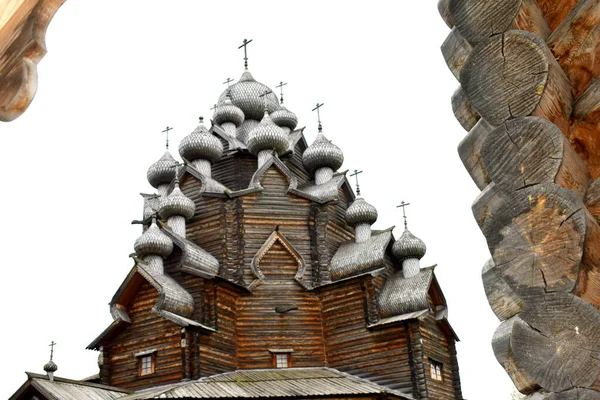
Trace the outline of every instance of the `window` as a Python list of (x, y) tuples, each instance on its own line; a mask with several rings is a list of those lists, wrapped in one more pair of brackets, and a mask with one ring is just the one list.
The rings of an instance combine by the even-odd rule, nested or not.
[(269, 349), (269, 351), (272, 355), (272, 361), (273, 367), (278, 368), (287, 368), (291, 367), (291, 355), (294, 349)]
[(137, 359), (138, 365), (138, 376), (144, 376), (152, 374), (155, 372), (155, 350), (143, 352), (135, 355)]
[(443, 364), (433, 360), (430, 360), (430, 368), (431, 378), (436, 381), (442, 381), (442, 372)]
[(280, 354), (274, 354), (275, 358), (275, 364), (276, 368), (288, 368), (288, 354), (284, 353)]

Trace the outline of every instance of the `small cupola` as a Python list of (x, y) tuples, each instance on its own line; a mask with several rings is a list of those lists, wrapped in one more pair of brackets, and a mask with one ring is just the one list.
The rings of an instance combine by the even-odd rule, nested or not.
[(179, 186), (179, 179), (176, 178), (174, 188), (170, 194), (165, 198), (162, 199), (160, 204), (159, 213), (162, 219), (167, 220), (169, 225), (175, 233), (183, 237), (186, 237), (186, 221), (193, 217), (195, 210), (195, 203), (182, 192)]
[(134, 243), (134, 249), (139, 256), (142, 257), (149, 267), (155, 269), (158, 273), (163, 273), (163, 260), (170, 255), (173, 250), (174, 245), (170, 238), (162, 232), (156, 223), (156, 217), (153, 217), (151, 225)]
[(392, 252), (397, 259), (402, 262), (402, 268), (405, 278), (409, 278), (418, 274), (420, 270), (420, 259), (426, 254), (426, 246), (424, 242), (409, 231), (407, 227), (407, 219), (405, 209), (410, 204), (403, 201), (398, 207), (402, 207), (403, 211), (404, 225), (404, 231), (400, 238), (393, 244)]
[(177, 164), (176, 160), (172, 157), (168, 149), (159, 160), (150, 166), (147, 172), (147, 178), (149, 183), (155, 188), (156, 188), (161, 196), (165, 196), (169, 185), (175, 177), (175, 167)]
[(212, 169), (212, 164), (220, 160), (223, 152), (223, 146), (220, 140), (209, 132), (203, 122), (203, 118), (200, 116), (200, 121), (198, 126), (193, 132), (182, 139), (179, 146), (179, 151), (180, 155), (184, 160), (188, 160), (201, 174), (207, 177), (211, 177)]
[(58, 368), (57, 364), (53, 361), (53, 349), (56, 344), (53, 340), (50, 345), (51, 349), (50, 360), (45, 364), (43, 368), (47, 375), (50, 381), (54, 381), (54, 372), (56, 372)]
[(304, 167), (310, 172), (314, 174), (316, 184), (322, 184), (328, 181), (332, 178), (334, 172), (340, 168), (344, 159), (343, 153), (340, 148), (335, 145), (323, 135), (321, 127), (315, 141), (304, 151), (302, 159)]
[(283, 87), (287, 85), (287, 83), (281, 82), (277, 86), (280, 90), (280, 108), (271, 113), (270, 116), (274, 123), (282, 128), (288, 134), (295, 129), (298, 123), (298, 119), (296, 115), (292, 112), (287, 109), (284, 105), (283, 92)]
[(369, 240), (371, 236), (371, 225), (376, 222), (378, 215), (376, 208), (367, 202), (361, 197), (357, 197), (354, 202), (350, 205), (346, 211), (346, 220), (348, 224), (354, 227), (355, 231), (355, 241), (358, 243)]
[(272, 121), (267, 109), (265, 108), (263, 117), (259, 124), (250, 132), (250, 136), (247, 145), (250, 152), (258, 157), (258, 169), (271, 157), (272, 151), (280, 155), (287, 151), (289, 144), (288, 136), (286, 132)]

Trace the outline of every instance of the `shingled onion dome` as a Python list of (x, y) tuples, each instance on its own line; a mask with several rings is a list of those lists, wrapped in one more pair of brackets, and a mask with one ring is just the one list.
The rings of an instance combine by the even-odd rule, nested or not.
[(159, 160), (150, 166), (147, 172), (147, 178), (149, 183), (158, 190), (159, 194), (162, 196), (166, 195), (167, 189), (172, 180), (175, 178), (175, 166), (177, 163), (170, 154), (168, 149)]
[(259, 97), (266, 92), (272, 92), (267, 95), (267, 107), (270, 114), (279, 108), (279, 101), (277, 97), (270, 88), (254, 79), (250, 72), (246, 70), (238, 81), (223, 92), (220, 97), (218, 103), (225, 101), (229, 93), (233, 104), (241, 109), (244, 114), (246, 119), (252, 119), (260, 121), (263, 115), (264, 105), (263, 97)]
[(45, 364), (43, 368), (45, 372), (46, 372), (48, 376), (50, 381), (53, 381), (54, 376), (53, 378), (54, 372), (56, 372), (58, 368), (58, 366), (53, 361), (52, 359)]
[(271, 152), (274, 151), (279, 155), (283, 154), (288, 149), (289, 143), (288, 136), (286, 132), (272, 121), (267, 110), (265, 108), (264, 115), (261, 121), (250, 133), (250, 137), (247, 144), (249, 151), (258, 157), (258, 169), (271, 157)]
[(243, 122), (245, 118), (244, 112), (231, 101), (231, 97), (227, 95), (224, 101), (219, 103), (213, 115), (213, 123), (220, 126), (228, 134), (233, 137), (236, 137), (236, 130)]
[(134, 250), (147, 264), (151, 268), (160, 273), (164, 272), (164, 266), (163, 261), (173, 250), (173, 243), (170, 238), (165, 235), (156, 224), (156, 218), (153, 218), (151, 225), (134, 243)]
[(195, 213), (195, 203), (184, 194), (180, 189), (178, 179), (175, 182), (175, 187), (169, 195), (161, 200), (159, 211), (160, 217), (167, 220), (169, 225), (175, 233), (183, 237), (186, 237), (186, 220), (189, 220)]
[(274, 123), (282, 128), (288, 134), (295, 129), (298, 123), (297, 117), (294, 113), (290, 111), (282, 104), (281, 107), (269, 115)]
[(221, 158), (223, 151), (223, 146), (220, 140), (209, 132), (201, 119), (199, 124), (193, 132), (182, 139), (179, 146), (179, 153), (182, 158), (190, 161), (193, 166), (203, 175), (207, 177), (211, 177), (211, 164), (217, 162)]
[(343, 153), (340, 148), (335, 145), (320, 132), (315, 140), (305, 151), (302, 158), (303, 164), (309, 172), (314, 172), (316, 184), (321, 184), (329, 181), (332, 177), (334, 172), (340, 168), (344, 159)]
[(348, 208), (346, 211), (346, 219), (347, 223), (355, 228), (355, 240), (357, 243), (364, 242), (370, 239), (371, 235), (371, 225), (377, 220), (378, 214), (376, 208), (360, 197), (358, 197)]
[(392, 248), (393, 253), (402, 263), (403, 272), (405, 277), (409, 278), (418, 274), (420, 270), (419, 260), (426, 254), (426, 246), (424, 242), (415, 236), (406, 228), (398, 240), (394, 244)]

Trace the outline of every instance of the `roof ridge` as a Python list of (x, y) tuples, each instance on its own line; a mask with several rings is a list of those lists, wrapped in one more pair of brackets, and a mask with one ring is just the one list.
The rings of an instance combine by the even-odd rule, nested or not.
[[(71, 384), (75, 384), (83, 386), (92, 387), (125, 393), (130, 394), (134, 392), (131, 390), (102, 384), (71, 379), (67, 378), (58, 377), (54, 376), (53, 381), (56, 382)], [(50, 381), (49, 377), (44, 374), (40, 374), (26, 371), (25, 372), (29, 379), (37, 379)]]

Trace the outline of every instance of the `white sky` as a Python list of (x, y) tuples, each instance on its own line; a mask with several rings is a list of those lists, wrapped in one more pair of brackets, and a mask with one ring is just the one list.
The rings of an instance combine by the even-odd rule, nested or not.
[(220, 1), (67, 0), (51, 23), (47, 35), (48, 53), (39, 66), (39, 86), (37, 96), (22, 118), (1, 126), (4, 151), (0, 163), (5, 195), (1, 197), (3, 274), (0, 298), (3, 313), (0, 347), (0, 398), (6, 398), (26, 380), (23, 371), (41, 372), (49, 356), (48, 342), (56, 340), (55, 358), (60, 376), (78, 379), (97, 373), (97, 353), (84, 348), (112, 321), (107, 304), (133, 264), (128, 256), (141, 227), (129, 223), (141, 216), (142, 200), (138, 193), (152, 190), (146, 179), (146, 170), (164, 151), (163, 127), (172, 125), (171, 145), (175, 157), (180, 139), (193, 130), (201, 114), (209, 120), (226, 78), (238, 79), (243, 71), (243, 52), (236, 47), (246, 38), (254, 40), (249, 46), (249, 68), (255, 78), (273, 88), (281, 80), (285, 81), (285, 105), (297, 114), (310, 144), (316, 136), (316, 116), (311, 111), (317, 101), (325, 103), (321, 113), (325, 134), (345, 152), (344, 169), (362, 169), (361, 190), (366, 200), (377, 207), (380, 216), (375, 229), (396, 225), (396, 238), (402, 233), (402, 212), (395, 207), (403, 200), (408, 201), (409, 229), (427, 243), (428, 251), (421, 266), (438, 264), (436, 272), (449, 304), (450, 321), (459, 336), (458, 355), (464, 397), (471, 399), (508, 399), (513, 385), (495, 359), (489, 342), (498, 323), (490, 309), (482, 289), (481, 268), (489, 256), (485, 241), (472, 217), (470, 205), (479, 192), (458, 159), (456, 147), (466, 133), (451, 114), (450, 97), (458, 83), (445, 65), (439, 48), (450, 31), (437, 13), (436, 1)]

